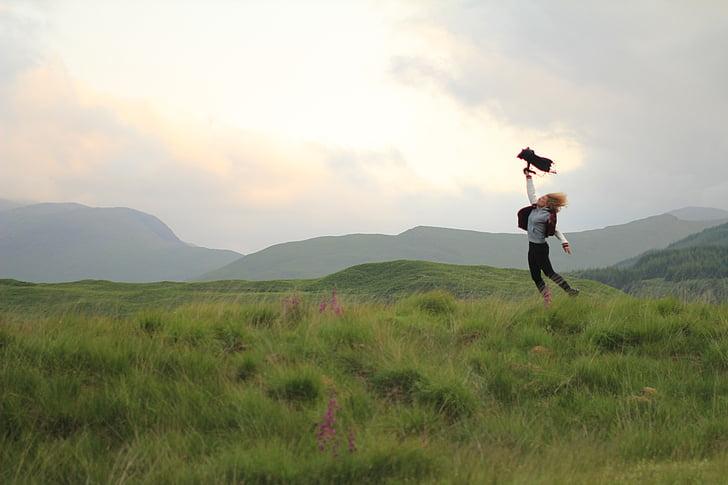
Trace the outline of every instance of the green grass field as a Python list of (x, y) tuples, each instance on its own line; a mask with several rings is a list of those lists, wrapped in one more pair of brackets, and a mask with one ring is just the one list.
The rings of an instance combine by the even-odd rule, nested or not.
[[(534, 286), (527, 271), (479, 266), (454, 265), (419, 261), (400, 260), (391, 262), (358, 265), (322, 278), (305, 280), (249, 281), (236, 280), (188, 283), (168, 282), (141, 284), (117, 283), (105, 281), (84, 281), (68, 283), (38, 284), (0, 279), (0, 311), (42, 314), (100, 314), (110, 316), (129, 315), (144, 309), (166, 311), (193, 303), (238, 303), (268, 301), (279, 301), (284, 293), (300, 293), (321, 299), (335, 288), (358, 301), (380, 302), (392, 302), (404, 296), (438, 289), (447, 291), (459, 298), (474, 298), (495, 297), (510, 300), (534, 298)], [(621, 295), (621, 291), (594, 281), (575, 278), (572, 282), (589, 294), (604, 296)]]
[(343, 312), (319, 311), (325, 287), (291, 282), (258, 284), (218, 282), (218, 290), (186, 284), (122, 285), (100, 282), (28, 286), (13, 281), (0, 284), (0, 483), (598, 483), (718, 483), (728, 476), (728, 306), (686, 304), (672, 299), (640, 300), (596, 288), (572, 300), (557, 292), (552, 308), (544, 309), (530, 285), (513, 297), (506, 293), (457, 299), (443, 290), (381, 299), (339, 287)]

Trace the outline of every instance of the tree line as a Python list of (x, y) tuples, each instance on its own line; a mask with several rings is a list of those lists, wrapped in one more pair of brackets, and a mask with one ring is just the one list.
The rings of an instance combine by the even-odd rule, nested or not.
[(624, 289), (636, 282), (642, 280), (660, 278), (672, 282), (677, 282), (686, 280), (728, 278), (728, 246), (704, 246), (679, 249), (668, 249), (647, 253), (639, 258), (632, 266), (620, 268), (614, 266), (600, 269), (590, 269), (579, 272), (579, 276), (599, 281), (618, 288)]

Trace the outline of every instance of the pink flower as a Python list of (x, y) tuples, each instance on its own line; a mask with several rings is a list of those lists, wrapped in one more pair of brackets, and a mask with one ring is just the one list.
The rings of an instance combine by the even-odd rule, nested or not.
[[(333, 457), (337, 458), (342, 438), (338, 436), (336, 428), (336, 412), (339, 408), (336, 398), (332, 397), (328, 402), (327, 409), (321, 421), (318, 425), (316, 434), (317, 446), (320, 452), (324, 452), (329, 448)], [(355, 435), (352, 429), (347, 435), (348, 452), (352, 453), (357, 451)]]
[(319, 313), (324, 313), (329, 308), (334, 314), (338, 316), (342, 315), (344, 310), (339, 301), (337, 296), (337, 292), (335, 288), (334, 288), (330, 299), (328, 304), (326, 300), (322, 300), (319, 305)]
[(331, 302), (330, 304), (332, 309), (336, 315), (340, 315), (343, 313), (343, 309), (338, 301), (336, 289), (334, 288), (332, 292)]
[(336, 417), (336, 410), (338, 409), (338, 405), (334, 396), (329, 401), (326, 412), (324, 415), (322, 420), (318, 427), (317, 438), (318, 447), (319, 451), (324, 452), (330, 445), (333, 457), (337, 455), (338, 444), (336, 440), (336, 431), (335, 427)]

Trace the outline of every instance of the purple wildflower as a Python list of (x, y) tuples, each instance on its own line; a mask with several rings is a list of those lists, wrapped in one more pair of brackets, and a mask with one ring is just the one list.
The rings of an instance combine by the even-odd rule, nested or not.
[(337, 292), (335, 288), (334, 288), (332, 292), (331, 301), (330, 300), (330, 305), (332, 309), (336, 315), (340, 315), (343, 313), (343, 309), (340, 304), (337, 297)]
[(328, 302), (325, 299), (320, 302), (319, 307), (319, 313), (323, 313), (328, 310), (332, 311), (335, 315), (339, 316), (343, 314), (343, 308), (339, 302), (336, 289), (334, 288), (331, 296)]
[[(325, 452), (327, 448), (331, 450), (332, 457), (336, 458), (338, 455), (342, 438), (337, 434), (336, 425), (336, 411), (340, 408), (334, 395), (328, 402), (327, 409), (321, 421), (318, 425), (316, 434), (317, 446), (320, 452)], [(348, 450), (351, 454), (357, 451), (354, 432), (350, 430), (347, 436), (348, 442)]]
[(335, 444), (336, 432), (335, 426), (336, 418), (336, 410), (339, 408), (335, 397), (332, 397), (328, 403), (327, 410), (321, 422), (318, 427), (317, 440), (319, 451), (324, 452), (327, 446), (331, 444), (333, 454), (336, 455), (336, 448)]

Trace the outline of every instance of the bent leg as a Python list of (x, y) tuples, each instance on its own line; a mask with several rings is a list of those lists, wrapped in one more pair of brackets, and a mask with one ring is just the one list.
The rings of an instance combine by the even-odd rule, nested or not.
[(553, 271), (551, 267), (549, 261), (549, 267), (550, 271), (548, 272), (544, 269), (544, 273), (561, 288), (571, 296), (576, 296), (579, 292), (579, 290), (572, 288), (566, 280), (559, 274)]
[(557, 284), (561, 288), (571, 296), (576, 296), (579, 292), (579, 290), (572, 288), (566, 280), (559, 274), (555, 272), (553, 268), (547, 253), (542, 265), (544, 274)]

